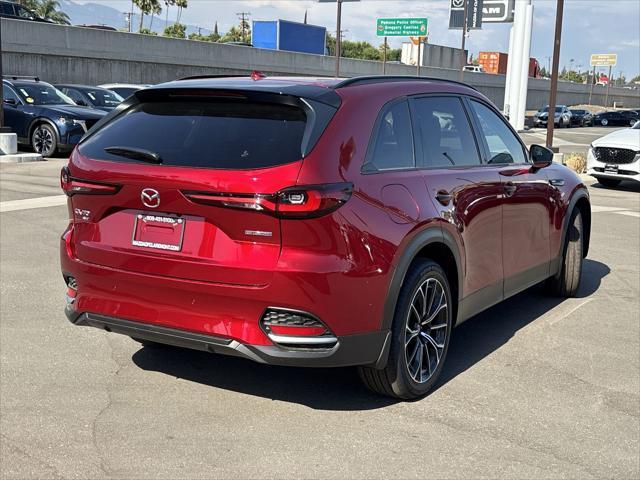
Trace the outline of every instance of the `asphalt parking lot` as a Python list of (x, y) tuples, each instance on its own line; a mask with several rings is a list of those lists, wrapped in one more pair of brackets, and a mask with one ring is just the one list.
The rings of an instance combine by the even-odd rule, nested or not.
[[(554, 129), (554, 146), (559, 148), (559, 152), (564, 153), (587, 153), (590, 145), (593, 141), (621, 128), (622, 127), (609, 127), (596, 126), (592, 127), (573, 127), (569, 129), (564, 128), (560, 129)], [(546, 128), (531, 128), (525, 132), (520, 134), (527, 145), (534, 144), (546, 145)]]
[[(640, 186), (629, 184), (606, 190), (588, 179), (593, 205), (592, 241), (578, 298), (564, 300), (548, 297), (535, 287), (477, 316), (454, 331), (448, 361), (438, 387), (427, 397), (417, 402), (397, 402), (367, 393), (353, 369), (313, 370), (263, 366), (239, 359), (170, 348), (144, 348), (128, 338), (70, 324), (63, 315), (64, 285), (59, 271), (58, 238), (66, 225), (67, 211), (57, 183), (63, 159), (53, 159), (44, 163), (0, 166), (0, 296), (0, 473), (2, 478), (267, 478), (638, 478), (640, 474)], [(591, 129), (575, 129), (569, 143), (589, 146)], [(525, 134), (528, 143), (537, 143), (537, 132)]]

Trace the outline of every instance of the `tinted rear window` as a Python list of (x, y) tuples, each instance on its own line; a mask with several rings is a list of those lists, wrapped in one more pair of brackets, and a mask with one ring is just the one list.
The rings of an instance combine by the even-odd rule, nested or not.
[(137, 105), (112, 121), (82, 143), (79, 149), (82, 154), (91, 158), (127, 162), (137, 161), (107, 153), (104, 149), (108, 147), (130, 147), (152, 151), (160, 156), (164, 165), (206, 168), (237, 169), (248, 169), (268, 167), (289, 163), (301, 159), (302, 141), (306, 124), (306, 116), (300, 108), (279, 104), (225, 101), (210, 102), (150, 102)]

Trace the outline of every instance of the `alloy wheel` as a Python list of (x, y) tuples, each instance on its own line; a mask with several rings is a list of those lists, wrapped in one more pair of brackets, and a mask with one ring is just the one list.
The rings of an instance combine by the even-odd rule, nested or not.
[(50, 130), (40, 125), (35, 131), (33, 135), (33, 146), (37, 153), (44, 155), (49, 155), (54, 152), (51, 152), (54, 142), (53, 136)]
[(436, 278), (429, 278), (424, 281), (414, 293), (407, 316), (406, 323), (404, 344), (406, 365), (410, 376), (416, 383), (425, 383), (430, 379), (440, 363), (445, 346), (447, 335), (448, 321), (448, 312), (447, 297), (443, 286)]

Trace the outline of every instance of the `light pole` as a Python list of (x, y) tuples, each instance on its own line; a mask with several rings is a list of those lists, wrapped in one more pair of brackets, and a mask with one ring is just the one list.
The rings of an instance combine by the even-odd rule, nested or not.
[(339, 77), (340, 67), (341, 43), (341, 35), (342, 37), (341, 28), (342, 1), (343, 0), (337, 0), (337, 16), (336, 39), (336, 54), (335, 77), (337, 78)]
[(320, 3), (337, 3), (337, 7), (336, 36), (336, 50), (335, 54), (336, 58), (335, 75), (338, 78), (340, 74), (340, 67), (341, 45), (341, 27), (342, 5), (343, 2), (355, 2), (361, 0), (316, 0)]
[[(462, 82), (464, 78), (464, 67), (466, 66), (467, 60), (465, 52), (465, 44), (467, 31), (468, 11), (468, 0), (464, 0), (463, 26), (462, 30), (461, 53), (461, 66), (459, 76), (460, 81)], [(420, 55), (420, 48), (418, 52)]]
[(555, 111), (557, 96), (558, 73), (561, 42), (564, 0), (557, 0), (557, 5), (555, 31), (554, 49), (553, 54), (553, 71), (551, 79), (550, 94), (548, 113), (546, 145), (549, 148), (553, 148), (553, 136)]

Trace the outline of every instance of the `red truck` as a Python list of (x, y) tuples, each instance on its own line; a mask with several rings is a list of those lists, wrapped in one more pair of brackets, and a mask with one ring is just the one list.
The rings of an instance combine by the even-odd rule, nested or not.
[[(478, 64), (483, 68), (484, 72), (492, 74), (507, 74), (508, 54), (500, 52), (479, 52)], [(536, 78), (540, 77), (540, 69), (539, 62), (534, 58), (530, 58), (529, 67), (529, 77)]]

